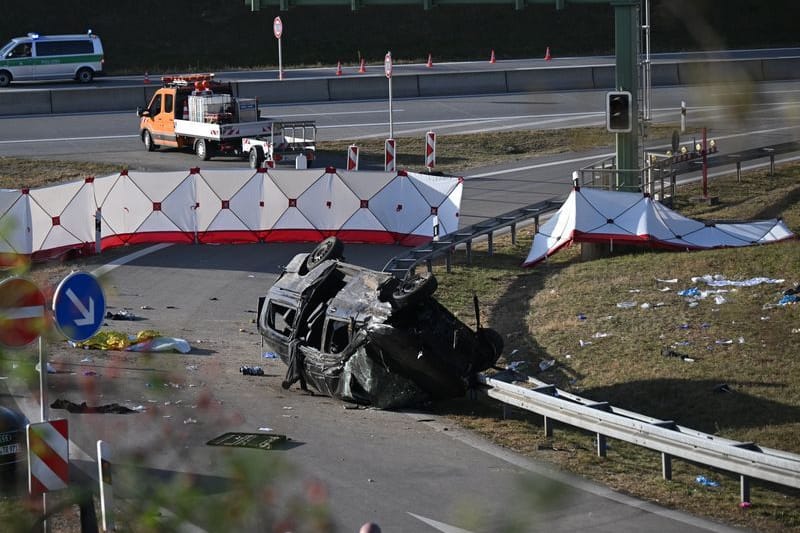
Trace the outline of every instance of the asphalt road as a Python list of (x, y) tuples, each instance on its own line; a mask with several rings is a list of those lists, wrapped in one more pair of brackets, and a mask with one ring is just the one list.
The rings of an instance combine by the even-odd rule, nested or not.
[[(387, 531), (498, 531), (501, 520), (522, 509), (532, 529), (563, 531), (726, 530), (720, 526), (628, 499), (597, 486), (547, 472), (546, 468), (477, 440), (429, 414), (346, 409), (334, 400), (279, 389), (284, 369), (281, 363), (262, 359), (252, 320), (255, 302), (294, 253), (310, 249), (310, 245), (263, 244), (231, 246), (171, 246), (114, 269), (104, 278), (110, 307), (129, 308), (146, 320), (109, 325), (127, 330), (154, 329), (189, 340), (198, 353), (190, 355), (95, 357), (81, 364), (84, 355), (61, 345), (49, 348), (51, 356), (61, 360), (65, 371), (49, 377), (51, 398), (61, 394), (76, 402), (86, 397), (88, 383), (103, 395), (95, 400), (145, 406), (147, 413), (121, 417), (109, 415), (69, 415), (72, 437), (79, 449), (92, 455), (96, 438), (114, 442), (120, 462), (159, 480), (177, 471), (194, 472), (197, 484), (212, 492), (225, 484), (224, 455), (238, 455), (254, 461), (265, 451), (225, 450), (204, 446), (207, 440), (228, 431), (258, 431), (264, 427), (291, 437), (294, 446), (276, 453), (298, 468), (296, 483), (318, 477), (328, 486), (335, 517), (342, 531), (355, 531), (364, 520), (378, 519)], [(177, 153), (144, 153), (135, 135), (136, 117), (132, 114), (101, 114), (86, 116), (20, 117), (0, 119), (0, 155), (113, 161), (148, 170), (185, 169), (198, 163), (192, 155)], [(456, 133), (473, 130), (556, 127), (602, 123), (602, 92), (575, 91), (558, 94), (509, 95), (405, 101), (395, 103), (397, 135), (431, 129)], [(709, 89), (675, 88), (654, 91), (654, 113), (676, 123), (681, 99), (690, 106), (689, 123), (706, 122), (722, 147), (757, 145), (796, 137), (797, 98), (796, 83), (759, 85), (757, 94), (734, 87)], [(471, 170), (466, 177), (462, 224), (568, 192), (571, 171), (607, 154), (608, 150), (582, 154), (562, 154), (504, 166)], [(386, 114), (382, 101), (271, 107), (274, 117), (315, 117), (327, 139), (384, 134)], [(564, 499), (533, 507), (517, 481), (531, 477), (534, 486), (551, 488), (547, 480), (555, 477), (573, 490)], [(378, 269), (399, 250), (393, 247), (349, 246), (347, 260)], [(14, 398), (35, 420), (34, 391), (13, 390)], [(237, 373), (240, 364), (263, 364), (266, 378), (244, 378)], [(229, 168), (242, 162), (210, 161), (202, 166)], [(482, 526), (468, 521), (465, 507), (484, 519)], [(748, 94), (754, 105), (729, 107), (726, 102), (739, 102)], [(136, 487), (121, 485), (120, 493), (134, 498)], [(76, 449), (75, 460), (89, 460)], [(100, 376), (84, 376), (88, 368)]]

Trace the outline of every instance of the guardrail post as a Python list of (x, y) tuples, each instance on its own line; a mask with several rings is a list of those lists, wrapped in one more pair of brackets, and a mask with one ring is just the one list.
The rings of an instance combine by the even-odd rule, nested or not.
[(748, 477), (744, 475), (740, 475), (740, 501), (750, 503), (750, 481)]
[(769, 153), (770, 163), (770, 167), (769, 173), (770, 171), (770, 176), (774, 176), (774, 148), (765, 148), (763, 149)]
[(741, 183), (741, 161), (737, 161), (736, 164), (737, 179), (737, 183)]
[(516, 233), (516, 223), (512, 223), (510, 226), (511, 240), (512, 245), (516, 245), (517, 244)]
[(539, 229), (539, 215), (536, 215), (534, 218), (534, 232), (537, 233), (538, 233)]
[(488, 256), (493, 256), (493, 232), (489, 232), (487, 236), (488, 250)]
[(543, 421), (544, 431), (545, 437), (549, 437), (548, 438), (553, 436), (553, 422), (549, 417), (545, 416), (543, 417)]
[(607, 457), (607, 447), (606, 436), (598, 433), (597, 435), (596, 433), (597, 451), (598, 457)]
[(426, 265), (428, 273), (432, 273), (433, 270), (432, 265), (432, 258), (431, 260), (430, 258), (426, 260)]
[(672, 456), (666, 453), (661, 453), (662, 461), (662, 475), (663, 479), (668, 481), (672, 479)]
[(473, 241), (469, 240), (465, 242), (466, 258), (467, 265), (471, 265), (472, 247), (472, 242)]
[(451, 249), (446, 252), (445, 256), (446, 270), (447, 273), (451, 273), (452, 260), (452, 256), (453, 254), (452, 249)]

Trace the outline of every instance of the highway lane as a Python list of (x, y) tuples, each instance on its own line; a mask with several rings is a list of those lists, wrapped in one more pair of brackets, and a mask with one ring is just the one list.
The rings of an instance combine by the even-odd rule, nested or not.
[[(542, 51), (542, 58), (516, 59), (503, 59), (491, 64), (488, 58), (472, 61), (441, 61), (436, 55), (432, 57), (433, 67), (429, 68), (426, 63), (415, 63), (404, 60), (399, 56), (394, 58), (393, 72), (397, 75), (445, 72), (488, 72), (515, 69), (549, 68), (555, 65), (581, 67), (613, 65), (617, 59), (613, 56), (582, 56), (562, 57), (556, 48), (551, 48), (552, 61), (546, 61)], [(794, 58), (800, 56), (800, 48), (777, 48), (771, 49), (724, 50), (720, 51), (651, 53), (651, 63), (656, 64), (661, 62), (682, 61), (688, 62), (704, 59), (737, 59)], [(214, 72), (221, 79), (231, 79), (249, 81), (278, 80), (278, 67), (271, 69), (227, 70)], [(284, 79), (305, 79), (335, 76), (336, 65), (321, 67), (296, 67), (290, 64), (284, 64)], [(88, 87), (120, 87), (144, 84), (144, 72), (136, 75), (98, 76)], [(67, 80), (51, 82), (15, 82), (4, 91), (69, 88), (76, 84)], [(372, 62), (366, 65), (366, 73), (358, 73), (359, 64), (348, 64), (343, 66), (343, 76), (384, 76), (384, 64)], [(176, 74), (151, 71), (147, 73), (150, 83), (158, 83), (163, 74)]]
[[(238, 158), (216, 158), (203, 163), (190, 153), (166, 150), (146, 154), (137, 136), (138, 120), (132, 111), (127, 113), (14, 117), (0, 117), (0, 156), (12, 155), (53, 159), (101, 161), (132, 169), (160, 170), (245, 167), (245, 162)], [(445, 134), (561, 128), (604, 125), (605, 92), (576, 90), (553, 93), (529, 93), (395, 100), (393, 116), (395, 137), (413, 136), (421, 138), (428, 129)], [(720, 86), (655, 88), (652, 97), (652, 117), (654, 123), (680, 124), (680, 102), (686, 102), (688, 110), (686, 120), (688, 128), (708, 127), (709, 137), (717, 139), (719, 150), (723, 153), (797, 139), (799, 135), (800, 99), (797, 82), (773, 82), (747, 86)], [(567, 153), (544, 156), (497, 166), (469, 169), (466, 178), (461, 223), (467, 225), (512, 209), (564, 194), (569, 190), (572, 171), (612, 154), (613, 147), (577, 154)], [(388, 113), (386, 101), (364, 101), (306, 103), (293, 105), (264, 105), (262, 112), (279, 120), (317, 120), (320, 140), (380, 138), (388, 137)], [(345, 167), (345, 157), (344, 153), (316, 161), (318, 166)], [(646, 140), (647, 148), (662, 154), (668, 147), (669, 138)], [(684, 135), (684, 144), (691, 146), (695, 136)], [(446, 157), (446, 146), (439, 146), (438, 157)]]

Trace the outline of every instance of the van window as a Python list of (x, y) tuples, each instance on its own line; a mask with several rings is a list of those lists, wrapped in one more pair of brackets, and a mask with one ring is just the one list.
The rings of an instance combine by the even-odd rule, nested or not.
[(94, 51), (92, 42), (88, 40), (67, 40), (63, 41), (41, 41), (36, 43), (36, 50), (37, 56), (73, 55), (92, 54)]
[(285, 336), (289, 336), (291, 334), (297, 309), (291, 307), (282, 305), (271, 301), (268, 308), (267, 315), (267, 325), (273, 330)]
[(341, 352), (350, 342), (349, 322), (343, 320), (333, 319), (329, 319), (326, 330), (326, 337), (325, 345), (326, 351), (333, 354)]
[(161, 112), (161, 94), (156, 94), (152, 100), (148, 108), (151, 117), (155, 116)]
[(165, 97), (164, 112), (168, 114), (172, 114), (173, 108), (173, 102), (174, 98), (172, 94), (166, 94)]
[(18, 45), (8, 54), (7, 58), (20, 58), (31, 57), (31, 43), (23, 43)]

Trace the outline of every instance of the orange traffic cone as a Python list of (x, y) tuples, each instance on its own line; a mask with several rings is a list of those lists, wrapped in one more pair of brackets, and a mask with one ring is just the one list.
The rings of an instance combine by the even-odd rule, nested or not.
[(546, 51), (544, 59), (546, 61), (550, 61), (551, 59), (551, 55), (549, 45), (546, 49)]
[(365, 63), (365, 59), (363, 58), (362, 57), (360, 64), (359, 71), (357, 72), (362, 73), (366, 73)]
[(492, 48), (491, 53), (491, 54), (489, 62), (492, 63), (496, 63), (495, 54), (495, 52)]
[(144, 75), (144, 80), (143, 80), (145, 84), (149, 84), (150, 82), (149, 76), (148, 72), (145, 72)]
[(342, 70), (341, 63), (339, 60), (337, 63), (337, 69), (336, 74), (337, 76), (341, 76), (342, 74)]
[(433, 66), (431, 53), (429, 53), (428, 59), (426, 64), (427, 68), (432, 68)]

